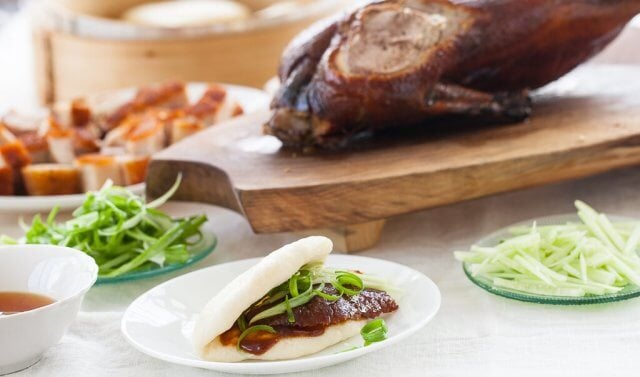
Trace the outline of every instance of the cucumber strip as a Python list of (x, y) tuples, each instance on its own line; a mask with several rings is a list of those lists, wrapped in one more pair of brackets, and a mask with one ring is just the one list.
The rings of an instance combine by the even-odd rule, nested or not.
[(583, 253), (580, 253), (579, 259), (580, 269), (580, 276), (582, 281), (584, 282), (588, 282), (587, 270), (587, 266), (585, 258)]
[(501, 287), (524, 292), (544, 295), (559, 296), (564, 296), (579, 297), (585, 295), (585, 290), (578, 288), (554, 288), (541, 285), (496, 278), (493, 281), (493, 285), (497, 287)]
[(594, 268), (588, 267), (587, 271), (587, 275), (590, 281), (592, 281), (612, 286), (615, 284), (616, 279), (616, 275), (607, 271), (603, 269)]
[(604, 214), (600, 214), (597, 218), (598, 223), (603, 231), (614, 245), (619, 252), (624, 250), (625, 243), (621, 236), (615, 229), (609, 220)]
[(604, 252), (599, 252), (599, 251), (592, 254), (586, 258), (587, 264), (588, 266), (596, 268), (602, 266), (611, 261), (611, 256), (608, 254)]
[(550, 286), (556, 287), (556, 285), (551, 278), (543, 273), (534, 265), (518, 254), (517, 256), (513, 259), (527, 270), (527, 271), (541, 279), (544, 282)]
[(575, 277), (579, 278), (581, 276), (580, 272), (568, 263), (566, 263), (562, 265), (562, 269)]

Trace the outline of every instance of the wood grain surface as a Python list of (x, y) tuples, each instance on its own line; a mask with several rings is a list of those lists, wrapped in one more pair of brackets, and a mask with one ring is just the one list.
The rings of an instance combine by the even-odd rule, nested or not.
[(453, 123), (437, 129), (426, 123), (422, 129), (388, 133), (358, 144), (349, 151), (303, 155), (281, 150), (278, 140), (261, 134), (262, 124), (270, 117), (268, 112), (251, 115), (211, 128), (169, 148), (156, 156), (151, 163), (147, 184), (150, 195), (157, 195), (169, 187), (179, 171), (184, 174), (184, 182), (174, 199), (211, 203), (230, 208), (243, 214), (256, 232), (263, 233), (324, 228), (346, 229), (353, 224), (370, 224), (369, 229), (381, 229), (383, 223), (375, 221), (401, 214), (502, 192), (595, 174), (616, 168), (640, 163), (640, 67), (595, 65), (584, 67), (535, 94), (534, 116), (525, 123), (497, 126), (460, 126)]

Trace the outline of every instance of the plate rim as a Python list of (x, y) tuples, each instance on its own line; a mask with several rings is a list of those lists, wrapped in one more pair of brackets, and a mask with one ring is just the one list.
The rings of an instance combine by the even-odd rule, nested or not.
[[(568, 306), (598, 305), (628, 300), (640, 297), (640, 287), (636, 286), (634, 291), (623, 294), (587, 295), (579, 297), (542, 295), (535, 294), (499, 287), (495, 287), (487, 281), (487, 282), (482, 281), (483, 278), (473, 278), (468, 268), (469, 263), (463, 261), (461, 264), (464, 274), (471, 283), (485, 291), (491, 294), (507, 299), (541, 305)], [(497, 229), (483, 236), (471, 245), (481, 245), (507, 232), (511, 228), (526, 225), (530, 225), (535, 222), (540, 222), (544, 220), (549, 221), (567, 222), (572, 221), (581, 221), (576, 213), (560, 213), (532, 218), (515, 222)], [(639, 220), (629, 216), (614, 214), (605, 214), (608, 218), (614, 221), (633, 221), (640, 222)]]
[(310, 368), (327, 366), (341, 363), (392, 345), (414, 334), (431, 322), (440, 310), (442, 302), (442, 294), (437, 284), (425, 274), (406, 265), (384, 259), (351, 255), (337, 254), (329, 256), (328, 260), (336, 258), (368, 260), (369, 262), (391, 264), (408, 270), (425, 280), (425, 283), (433, 287), (434, 297), (431, 298), (435, 304), (433, 312), (414, 323), (399, 334), (378, 343), (374, 343), (366, 347), (360, 347), (349, 351), (309, 358), (302, 358), (287, 360), (263, 361), (250, 360), (239, 362), (218, 362), (195, 359), (191, 360), (170, 355), (150, 349), (138, 343), (127, 330), (127, 318), (132, 308), (154, 290), (163, 288), (176, 280), (185, 278), (193, 274), (204, 273), (208, 270), (234, 264), (254, 264), (263, 258), (251, 258), (232, 261), (203, 268), (174, 278), (160, 284), (144, 292), (131, 303), (124, 312), (121, 321), (121, 332), (128, 343), (137, 350), (154, 358), (179, 365), (194, 367), (230, 373), (251, 373), (246, 371), (247, 364), (261, 365), (266, 364), (274, 368), (287, 367), (285, 371), (255, 371), (250, 374), (267, 374), (288, 373), (308, 370), (307, 363), (312, 363)]
[[(27, 195), (21, 196), (16, 195), (6, 196), (0, 196), (0, 210), (9, 212), (26, 211), (33, 211), (40, 212), (44, 206), (39, 203), (45, 204), (45, 202), (55, 202), (62, 201), (62, 203), (58, 203), (60, 209), (66, 209), (79, 206), (83, 201), (87, 193), (86, 193), (81, 193), (65, 195), (41, 195), (31, 196)], [(132, 185), (124, 186), (124, 188), (136, 194), (140, 194), (144, 193), (146, 187), (144, 182), (143, 182)], [(48, 206), (49, 210), (53, 208), (52, 206)]]

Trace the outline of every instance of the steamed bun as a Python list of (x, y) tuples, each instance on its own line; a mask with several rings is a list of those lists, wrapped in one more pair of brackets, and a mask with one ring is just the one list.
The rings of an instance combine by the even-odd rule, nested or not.
[(142, 4), (128, 9), (121, 17), (126, 21), (143, 25), (172, 28), (212, 25), (218, 23), (226, 23), (240, 21), (247, 19), (250, 15), (250, 9), (246, 6), (240, 3), (229, 0), (170, 0), (172, 1), (151, 2)]

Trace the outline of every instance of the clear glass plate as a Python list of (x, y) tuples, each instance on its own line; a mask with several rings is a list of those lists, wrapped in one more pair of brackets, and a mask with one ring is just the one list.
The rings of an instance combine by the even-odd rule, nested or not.
[(191, 256), (185, 263), (179, 264), (173, 264), (157, 267), (139, 270), (114, 277), (97, 277), (96, 285), (131, 281), (153, 277), (175, 271), (189, 266), (201, 260), (213, 252), (217, 244), (217, 237), (211, 233), (203, 233), (204, 240), (188, 252), (190, 252)]
[[(494, 287), (492, 281), (486, 278), (477, 276), (475, 277), (471, 274), (468, 263), (463, 263), (463, 269), (467, 277), (476, 285), (493, 294), (504, 297), (521, 301), (543, 304), (560, 305), (575, 305), (598, 304), (620, 301), (640, 296), (640, 287), (633, 285), (629, 285), (617, 293), (601, 295), (587, 295), (580, 297), (552, 296), (535, 294), (498, 287)], [(530, 226), (535, 220), (538, 225), (544, 225), (565, 224), (568, 222), (580, 222), (579, 218), (574, 213), (569, 215), (559, 215), (546, 217), (520, 222), (501, 229), (481, 239), (476, 244), (480, 246), (486, 246), (491, 247), (496, 245), (503, 239), (510, 236), (509, 229), (518, 226)], [(613, 222), (628, 221), (638, 222), (636, 220), (618, 216), (608, 216)]]

